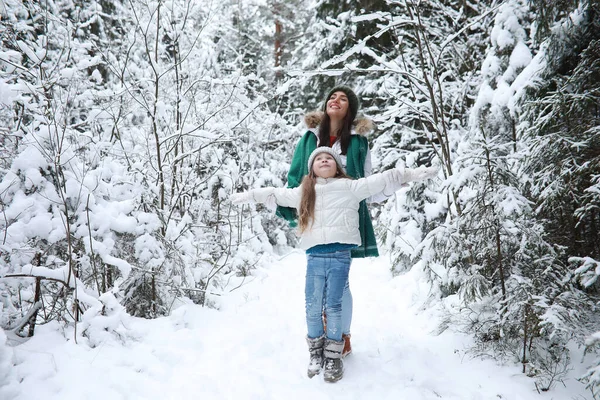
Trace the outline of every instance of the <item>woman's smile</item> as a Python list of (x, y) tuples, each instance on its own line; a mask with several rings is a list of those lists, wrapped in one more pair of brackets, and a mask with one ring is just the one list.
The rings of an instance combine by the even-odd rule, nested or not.
[(335, 91), (330, 97), (327, 102), (327, 113), (330, 118), (338, 119), (342, 119), (346, 114), (349, 107), (349, 103), (347, 95), (342, 91)]

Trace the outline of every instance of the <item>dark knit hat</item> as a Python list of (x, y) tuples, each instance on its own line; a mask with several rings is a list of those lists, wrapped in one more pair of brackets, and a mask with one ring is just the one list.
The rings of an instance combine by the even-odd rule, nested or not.
[(323, 111), (326, 112), (327, 110), (327, 102), (333, 93), (338, 92), (336, 91), (341, 91), (345, 93), (348, 99), (349, 103), (349, 110), (351, 114), (353, 121), (356, 117), (360, 104), (359, 100), (357, 96), (351, 88), (341, 85), (343, 86), (337, 86), (330, 90), (326, 97), (325, 96), (325, 101), (323, 107)]

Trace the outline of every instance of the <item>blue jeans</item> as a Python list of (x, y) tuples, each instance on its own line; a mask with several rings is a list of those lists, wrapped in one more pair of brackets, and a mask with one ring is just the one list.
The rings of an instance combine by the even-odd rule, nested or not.
[(353, 300), (349, 285), (349, 279), (348, 279), (345, 286), (343, 295), (342, 300), (342, 333), (346, 335), (350, 334), (350, 330), (352, 318), (353, 308)]
[(349, 285), (349, 278), (346, 283), (342, 297), (342, 313), (341, 317), (342, 325), (342, 331), (343, 335), (349, 335), (350, 333), (353, 309), (353, 300)]
[(348, 276), (351, 262), (350, 251), (346, 250), (332, 253), (307, 254), (307, 267), (305, 288), (306, 318), (309, 338), (317, 338), (324, 334), (322, 315), (324, 309), (327, 316), (327, 338), (341, 342), (343, 330), (347, 328), (349, 331), (349, 321), (344, 321), (346, 326), (342, 324), (342, 301), (344, 297), (350, 302), (349, 310), (344, 310), (351, 318), (352, 308), (352, 300), (348, 284)]

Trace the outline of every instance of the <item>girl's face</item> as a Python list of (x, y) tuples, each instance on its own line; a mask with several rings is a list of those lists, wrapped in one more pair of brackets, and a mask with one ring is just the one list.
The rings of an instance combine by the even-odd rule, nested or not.
[(335, 119), (340, 120), (344, 118), (348, 112), (349, 104), (348, 98), (346, 94), (342, 91), (335, 91), (330, 97), (327, 102), (326, 112), (331, 119)]
[(317, 177), (326, 178), (331, 178), (335, 176), (337, 172), (337, 165), (335, 159), (329, 154), (324, 152), (317, 154), (313, 162), (312, 168), (313, 172)]

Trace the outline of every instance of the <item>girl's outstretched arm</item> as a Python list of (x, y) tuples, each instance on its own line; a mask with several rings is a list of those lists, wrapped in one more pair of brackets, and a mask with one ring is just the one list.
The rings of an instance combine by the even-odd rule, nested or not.
[(278, 188), (269, 187), (265, 188), (261, 188), (239, 193), (233, 193), (230, 198), (232, 204), (257, 203), (268, 203), (273, 201), (278, 205), (286, 207), (292, 207), (297, 208), (299, 203), (301, 193), (300, 191), (300, 187), (291, 189), (285, 188)]
[(399, 169), (395, 168), (357, 180), (351, 182), (351, 189), (357, 197), (361, 200), (379, 193), (384, 192), (389, 196), (403, 185), (409, 182), (427, 179), (437, 176), (438, 171), (438, 167), (421, 167), (416, 169)]
[(398, 169), (401, 175), (402, 183), (405, 183), (413, 181), (418, 181), (432, 178), (436, 176), (439, 170), (439, 167), (434, 166), (432, 167), (421, 167), (414, 169), (406, 169), (408, 168)]

